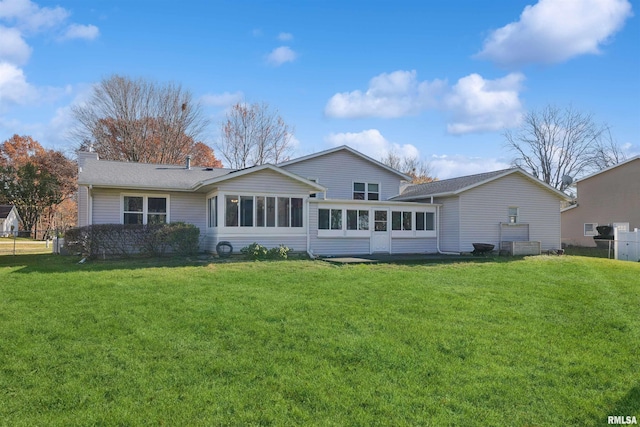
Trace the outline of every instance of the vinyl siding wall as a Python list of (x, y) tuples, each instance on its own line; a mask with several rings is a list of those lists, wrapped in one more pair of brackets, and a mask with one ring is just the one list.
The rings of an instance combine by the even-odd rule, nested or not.
[(93, 214), (92, 223), (97, 224), (120, 223), (122, 218), (121, 205), (121, 196), (124, 194), (138, 194), (151, 196), (156, 195), (169, 195), (170, 202), (169, 207), (170, 222), (183, 222), (193, 224), (204, 230), (206, 225), (206, 209), (205, 198), (203, 194), (191, 193), (167, 192), (140, 192), (123, 190), (105, 189), (100, 189), (94, 188), (92, 192), (93, 200)]
[(312, 188), (302, 182), (296, 181), (286, 176), (271, 170), (264, 170), (236, 178), (231, 180), (222, 182), (217, 185), (218, 190), (232, 195), (235, 192), (249, 194), (292, 195), (290, 194), (308, 195)]
[(442, 204), (440, 211), (439, 226), (440, 246), (440, 250), (446, 252), (460, 252), (460, 202), (458, 196), (453, 197), (436, 199), (433, 202)]
[(380, 200), (386, 200), (398, 194), (401, 177), (389, 171), (347, 151), (338, 151), (326, 155), (309, 159), (284, 166), (283, 169), (296, 174), (304, 178), (316, 178), (319, 184), (327, 188), (327, 199), (353, 200), (353, 182), (380, 183)]
[(498, 249), (500, 236), (500, 222), (508, 223), (509, 219), (508, 207), (518, 207), (518, 223), (529, 223), (529, 241), (541, 241), (541, 250), (559, 249), (561, 237), (560, 224), (560, 206), (561, 202), (558, 196), (525, 178), (516, 174), (512, 174), (459, 194), (460, 233), (460, 251), (473, 251), (472, 243), (478, 242), (494, 244)]

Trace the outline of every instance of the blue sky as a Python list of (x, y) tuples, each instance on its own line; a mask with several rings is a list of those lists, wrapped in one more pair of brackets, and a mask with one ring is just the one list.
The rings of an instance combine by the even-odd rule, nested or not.
[(570, 106), (593, 115), (595, 122), (609, 124), (614, 138), (630, 156), (640, 153), (640, 30), (635, 3), (624, 0), (399, 1), (238, 1), (84, 0), (52, 1), (0, 0), (0, 142), (16, 133), (30, 135), (47, 147), (73, 152), (68, 132), (73, 123), (69, 108), (86, 100), (93, 84), (114, 73), (181, 84), (200, 100), (213, 124), (203, 139), (213, 146), (227, 107), (240, 100), (269, 103), (295, 130), (296, 155), (305, 155), (345, 143), (379, 160), (390, 149), (401, 155), (416, 155), (429, 162), (436, 177), (445, 178), (508, 167), (512, 155), (504, 149), (503, 131), (518, 127), (523, 113), (549, 105)]

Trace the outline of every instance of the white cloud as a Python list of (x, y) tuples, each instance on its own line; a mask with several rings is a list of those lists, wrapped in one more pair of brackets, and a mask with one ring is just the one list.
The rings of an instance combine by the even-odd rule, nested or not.
[(390, 151), (402, 157), (420, 157), (419, 150), (414, 146), (410, 144), (404, 144), (402, 145), (388, 141), (377, 129), (370, 129), (355, 133), (333, 133), (324, 139), (333, 147), (346, 145), (357, 150), (378, 161), (386, 157)]
[(32, 101), (37, 98), (37, 90), (27, 82), (23, 70), (7, 62), (0, 62), (0, 112), (8, 105), (25, 104)]
[(20, 30), (34, 33), (58, 26), (64, 22), (69, 16), (69, 12), (57, 5), (55, 8), (41, 7), (29, 0), (2, 0), (0, 3), (0, 19), (14, 23)]
[(325, 114), (330, 117), (341, 118), (362, 118), (367, 117), (396, 118), (418, 114), (426, 110), (440, 110), (450, 117), (452, 122), (447, 125), (448, 132), (456, 134), (497, 130), (519, 124), (522, 107), (519, 98), (519, 93), (524, 76), (519, 73), (513, 73), (501, 78), (493, 80), (485, 79), (476, 73), (462, 78), (451, 88), (445, 80), (418, 81), (416, 71), (399, 71), (383, 73), (371, 79), (366, 92), (357, 91), (339, 93), (332, 96), (325, 107)]
[(626, 0), (540, 0), (537, 4), (525, 7), (518, 22), (513, 22), (492, 32), (484, 42), (484, 47), (475, 57), (490, 60), (504, 66), (515, 66), (534, 63), (548, 64), (561, 62), (582, 54), (599, 54), (600, 46), (610, 40), (611, 36), (623, 27), (625, 20), (633, 15), (631, 4)]
[(0, 25), (0, 40), (3, 40), (0, 44), (0, 61), (5, 61), (17, 65), (22, 65), (26, 64), (31, 54), (32, 49), (28, 45), (23, 38), (19, 30), (15, 28), (8, 28)]
[(391, 73), (383, 73), (371, 79), (367, 91), (363, 93), (359, 90), (335, 94), (328, 102), (325, 108), (325, 114), (330, 117), (343, 118), (355, 118), (370, 117), (393, 118), (416, 114), (426, 108), (431, 108), (437, 106), (437, 97), (446, 85), (444, 81), (439, 80), (418, 82), (416, 70), (408, 71), (399, 70)]
[(60, 38), (61, 40), (84, 39), (89, 40), (93, 40), (99, 36), (99, 30), (97, 26), (92, 25), (70, 24), (67, 28), (63, 34)]
[(278, 36), (277, 39), (281, 41), (288, 41), (293, 40), (293, 35), (290, 33), (285, 32), (281, 32)]
[(271, 65), (275, 66), (279, 66), (287, 62), (292, 62), (298, 57), (297, 53), (287, 46), (282, 46), (275, 49), (267, 55), (267, 62)]
[(214, 107), (228, 107), (240, 101), (244, 98), (244, 94), (240, 91), (232, 93), (226, 92), (219, 94), (206, 94), (201, 97), (201, 102), (206, 105)]
[(441, 180), (492, 171), (510, 168), (510, 164), (500, 159), (491, 158), (471, 157), (460, 155), (455, 155), (451, 156), (445, 155), (434, 155), (429, 159), (432, 175)]
[(447, 125), (448, 132), (454, 134), (499, 130), (504, 128), (519, 125), (522, 115), (522, 106), (519, 99), (519, 93), (524, 76), (519, 73), (513, 73), (502, 78), (488, 81), (477, 74), (472, 74), (461, 79), (457, 83), (447, 95), (444, 100), (443, 107), (453, 116), (453, 122)]

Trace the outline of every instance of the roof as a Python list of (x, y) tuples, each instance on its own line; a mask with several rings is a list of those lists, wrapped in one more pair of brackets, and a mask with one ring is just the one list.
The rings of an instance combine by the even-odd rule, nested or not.
[(316, 153), (308, 155), (287, 161), (278, 164), (278, 166), (286, 166), (314, 158), (323, 156), (340, 151), (347, 151), (357, 156), (375, 164), (380, 167), (399, 176), (404, 180), (410, 181), (411, 177), (372, 158), (346, 145), (342, 145)]
[(618, 163), (614, 165), (596, 172), (576, 180), (576, 182), (580, 182), (598, 175), (608, 171), (619, 167), (628, 163), (630, 163), (637, 160), (640, 160), (640, 155), (636, 155), (636, 156)]
[(399, 195), (392, 198), (391, 200), (412, 200), (429, 197), (440, 197), (456, 195), (468, 190), (514, 173), (518, 173), (547, 190), (552, 192), (562, 199), (568, 199), (568, 196), (551, 186), (527, 173), (520, 168), (511, 168), (471, 175), (427, 183), (410, 185)]
[(13, 208), (13, 205), (0, 205), (0, 219), (6, 219)]
[(203, 186), (232, 179), (262, 170), (269, 169), (293, 179), (302, 182), (319, 191), (325, 191), (324, 187), (275, 166), (268, 164), (238, 170), (225, 168), (213, 168), (193, 167), (187, 170), (184, 165), (168, 165), (86, 159), (78, 174), (78, 184), (117, 188), (133, 188), (141, 190), (153, 190), (196, 191)]
[[(0, 220), (3, 220), (7, 219), (10, 213), (15, 206), (13, 205), (0, 205)], [(16, 208), (15, 212), (16, 216), (20, 222), (21, 221), (22, 221), (18, 212)]]

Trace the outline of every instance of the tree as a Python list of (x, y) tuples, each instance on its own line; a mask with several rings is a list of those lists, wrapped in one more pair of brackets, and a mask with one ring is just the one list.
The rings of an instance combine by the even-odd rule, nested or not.
[(48, 224), (62, 202), (71, 198), (76, 191), (76, 164), (67, 158), (59, 151), (44, 149), (39, 143), (28, 136), (21, 136), (15, 135), (0, 146), (0, 202), (14, 204), (18, 210), (26, 230), (33, 231), (40, 220), (45, 219)]
[(402, 157), (392, 151), (388, 151), (387, 156), (380, 160), (384, 164), (405, 174), (410, 176), (412, 178), (411, 182), (415, 184), (426, 183), (436, 180), (437, 179), (431, 176), (431, 169), (429, 164), (421, 160), (417, 157), (408, 156)]
[(276, 164), (288, 160), (292, 150), (293, 129), (286, 124), (276, 110), (271, 110), (268, 104), (247, 104), (243, 102), (237, 102), (227, 114), (225, 122), (221, 126), (221, 134), (218, 146), (219, 150), (230, 168), (242, 168), (269, 163)]
[(152, 163), (182, 164), (187, 155), (191, 155), (193, 163), (203, 166), (217, 167), (221, 166), (210, 147), (198, 140), (208, 124), (200, 105), (193, 100), (191, 93), (174, 84), (159, 84), (142, 79), (133, 80), (125, 76), (114, 75), (104, 79), (94, 87), (92, 95), (87, 103), (73, 108), (73, 114), (77, 124), (72, 135), (77, 141), (81, 149), (93, 148), (102, 159)]
[(570, 184), (566, 177), (576, 178), (602, 168), (602, 165), (616, 161), (622, 156), (622, 151), (609, 139), (609, 144), (605, 141), (610, 134), (607, 126), (597, 124), (591, 115), (576, 110), (571, 106), (563, 109), (553, 106), (548, 106), (539, 111), (532, 111), (526, 114), (522, 126), (515, 132), (509, 131), (505, 132), (506, 146), (517, 155), (512, 163), (526, 170), (536, 177), (561, 191), (565, 190)]

